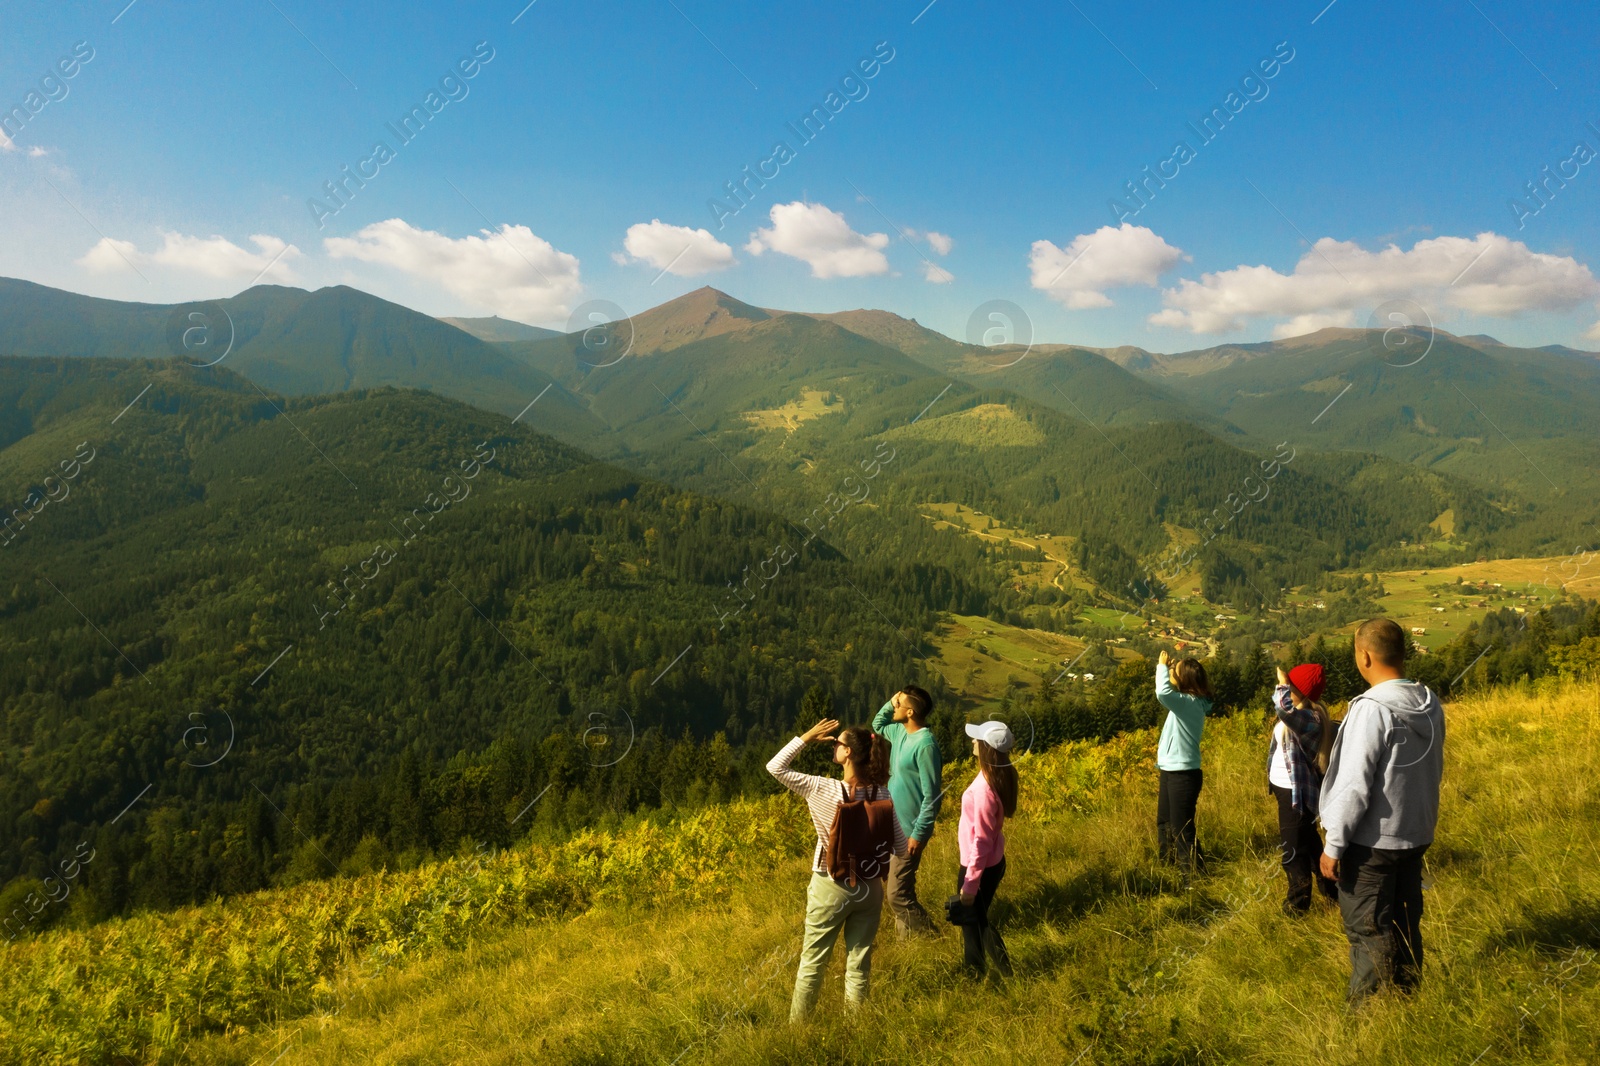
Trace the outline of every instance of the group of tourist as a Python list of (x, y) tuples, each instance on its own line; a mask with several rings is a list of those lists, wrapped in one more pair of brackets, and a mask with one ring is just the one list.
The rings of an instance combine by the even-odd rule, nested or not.
[[(1339, 907), (1351, 954), (1350, 1001), (1357, 1002), (1388, 985), (1409, 993), (1421, 979), (1422, 862), (1437, 825), (1444, 733), (1443, 707), (1433, 691), (1404, 677), (1406, 637), (1394, 621), (1374, 618), (1357, 629), (1354, 662), (1369, 688), (1351, 701), (1343, 719), (1335, 722), (1322, 700), (1326, 679), (1316, 663), (1280, 669), (1271, 707), (1275, 717), (1267, 759), (1268, 790), (1275, 797), (1287, 891), (1282, 909), (1291, 917), (1306, 914), (1317, 892)], [(791, 1020), (805, 1019), (815, 1006), (825, 969), (841, 932), (846, 946), (845, 997), (854, 1006), (868, 997), (871, 957), (885, 898), (903, 937), (937, 937), (939, 928), (917, 897), (917, 877), (943, 798), (941, 751), (928, 724), (933, 698), (912, 684), (883, 704), (868, 730), (825, 719), (788, 743), (767, 765), (774, 777), (807, 801), (817, 836)], [(1016, 813), (1019, 782), (1011, 757), (1014, 735), (1002, 721), (966, 725), (978, 769), (961, 797), (955, 889), (944, 905), (945, 918), (962, 930), (965, 965), (974, 976), (1012, 974), (1010, 956), (988, 913), (1006, 869), (1004, 821)], [(1158, 743), (1157, 855), (1160, 860), (1198, 874), (1207, 868), (1194, 821), (1202, 785), (1201, 746), (1204, 723), (1216, 703), (1203, 666), (1196, 658), (1174, 660), (1163, 650), (1155, 670), (1155, 697), (1167, 712)], [(831, 743), (839, 778), (799, 773), (789, 765), (809, 743)]]
[[(896, 693), (877, 713), (870, 730), (824, 719), (790, 742), (767, 764), (775, 779), (806, 800), (817, 835), (807, 899), (806, 924), (790, 1018), (802, 1020), (815, 1006), (825, 968), (841, 932), (846, 946), (845, 1000), (857, 1005), (867, 997), (872, 952), (886, 895), (901, 936), (937, 937), (937, 926), (919, 900), (915, 881), (943, 799), (942, 754), (927, 722), (934, 701), (925, 690), (913, 684)], [(1005, 722), (992, 721), (965, 726), (979, 770), (962, 796), (956, 890), (945, 904), (946, 919), (962, 928), (966, 965), (981, 975), (990, 961), (1000, 975), (1012, 972), (1003, 939), (989, 921), (989, 908), (1006, 868), (1003, 821), (1016, 813), (1019, 776), (1009, 757), (1015, 739)], [(791, 770), (792, 759), (809, 743), (833, 744), (833, 761), (842, 768), (839, 779)]]

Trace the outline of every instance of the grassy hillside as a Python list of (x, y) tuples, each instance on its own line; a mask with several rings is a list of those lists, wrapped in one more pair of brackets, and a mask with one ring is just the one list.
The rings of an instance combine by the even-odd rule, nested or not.
[[(1595, 864), (1600, 688), (1590, 683), (1504, 689), (1451, 704), (1441, 827), (1427, 864), (1426, 982), (1413, 1002), (1381, 1000), (1352, 1016), (1342, 1006), (1347, 958), (1335, 911), (1320, 906), (1298, 923), (1283, 918), (1274, 817), (1261, 780), (1266, 730), (1259, 715), (1240, 714), (1208, 727), (1200, 837), (1217, 860), (1213, 874), (1188, 881), (1153, 863), (1153, 732), (1022, 755), (1023, 810), (1008, 827), (1008, 874), (995, 908), (1018, 971), (1010, 984), (972, 985), (961, 976), (953, 933), (931, 943), (880, 938), (870, 1004), (854, 1018), (840, 1013), (840, 959), (835, 956), (816, 1020), (795, 1028), (785, 1022), (800, 931), (809, 838), (800, 804), (787, 795), (720, 808), (678, 825), (587, 836), (560, 848), (487, 853), (409, 874), (359, 877), (337, 891), (298, 889), (47, 936), (0, 951), (0, 1061), (9, 1062), (537, 1062), (1240, 1062), (1574, 1063), (1591, 1061), (1600, 983), (1600, 875)], [(947, 804), (924, 867), (927, 897), (938, 900), (955, 871), (954, 804)], [(950, 764), (947, 783), (963, 787), (972, 764)]]
[(1384, 594), (1375, 599), (1385, 613), (1414, 634), (1414, 643), (1435, 650), (1459, 636), (1489, 609), (1510, 608), (1514, 613), (1530, 615), (1556, 598), (1555, 589), (1592, 600), (1600, 597), (1600, 571), (1578, 566), (1573, 556), (1549, 558), (1507, 559), (1384, 572), (1381, 576)]

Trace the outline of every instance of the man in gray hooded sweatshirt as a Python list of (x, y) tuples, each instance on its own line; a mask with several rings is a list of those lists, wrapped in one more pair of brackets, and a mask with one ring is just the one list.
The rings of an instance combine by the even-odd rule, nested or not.
[(1320, 872), (1339, 883), (1339, 902), (1351, 955), (1350, 1001), (1357, 1002), (1389, 983), (1409, 993), (1420, 980), (1423, 957), (1421, 933), (1423, 856), (1434, 837), (1438, 814), (1445, 730), (1443, 707), (1430, 688), (1404, 678), (1405, 636), (1398, 625), (1390, 619), (1371, 619), (1359, 627), (1353, 647), (1357, 668), (1371, 688), (1353, 700), (1339, 730), (1320, 795), (1321, 819), (1327, 835)]

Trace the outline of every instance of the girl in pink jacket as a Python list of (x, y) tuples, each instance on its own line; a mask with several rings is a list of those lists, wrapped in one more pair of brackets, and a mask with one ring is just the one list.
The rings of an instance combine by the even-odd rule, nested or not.
[(963, 928), (965, 964), (981, 976), (985, 969), (986, 955), (1000, 975), (1010, 977), (1012, 970), (1002, 937), (990, 924), (987, 916), (996, 890), (1006, 871), (1003, 820), (1015, 813), (1018, 794), (1018, 775), (1008, 755), (1014, 744), (1013, 734), (1003, 722), (994, 721), (966, 726), (980, 770), (963, 795), (958, 833), (960, 861), (957, 883), (959, 898), (951, 900), (950, 919)]

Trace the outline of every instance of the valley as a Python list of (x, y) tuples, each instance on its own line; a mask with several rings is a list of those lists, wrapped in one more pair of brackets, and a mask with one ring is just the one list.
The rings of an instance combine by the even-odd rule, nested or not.
[[(942, 653), (936, 663), (955, 694), (980, 707), (998, 702), (1009, 686), (1035, 687), (1045, 675), (1060, 681), (1059, 666), (1088, 651), (1095, 638), (1109, 656), (1121, 661), (1137, 655), (1128, 642), (1147, 650), (1155, 639), (1213, 654), (1231, 624), (1242, 619), (1265, 633), (1279, 633), (1272, 646), (1284, 647), (1283, 624), (1273, 616), (1289, 611), (1314, 618), (1326, 612), (1326, 595), (1313, 586), (1285, 590), (1282, 608), (1247, 610), (1206, 599), (1190, 577), (1173, 581), (1173, 595), (1158, 606), (1132, 612), (1130, 603), (1118, 608), (1119, 597), (1072, 567), (1072, 538), (1028, 532), (998, 524), (993, 516), (955, 504), (928, 503), (918, 508), (924, 519), (1003, 548), (1037, 552), (1041, 561), (1013, 559), (1010, 574), (1015, 588), (1046, 586), (1079, 594), (1087, 605), (1057, 612), (1046, 629), (1013, 626), (991, 620), (952, 618), (949, 631), (937, 641)], [(1487, 611), (1505, 608), (1525, 615), (1570, 597), (1600, 600), (1600, 570), (1593, 551), (1543, 557), (1488, 559), (1434, 568), (1339, 572), (1329, 577), (1349, 580), (1368, 573), (1383, 592), (1373, 597), (1373, 605), (1402, 625), (1425, 654), (1456, 640)], [(1313, 624), (1299, 633), (1350, 636), (1357, 623)], [(1174, 540), (1182, 544), (1185, 531), (1173, 530)]]

